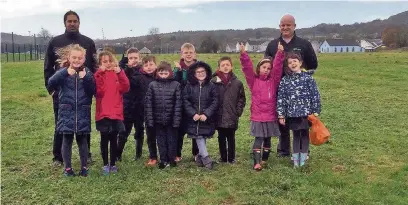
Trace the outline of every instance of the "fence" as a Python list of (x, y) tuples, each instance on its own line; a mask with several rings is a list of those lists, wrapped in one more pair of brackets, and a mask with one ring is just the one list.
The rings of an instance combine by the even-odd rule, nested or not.
[(22, 62), (27, 61), (40, 60), (44, 59), (47, 45), (42, 45), (22, 44), (2, 43), (1, 46), (1, 61), (4, 62)]

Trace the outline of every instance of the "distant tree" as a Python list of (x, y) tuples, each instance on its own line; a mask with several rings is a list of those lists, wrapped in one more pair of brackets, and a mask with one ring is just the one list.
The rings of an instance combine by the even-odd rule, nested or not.
[(111, 52), (112, 54), (116, 54), (116, 49), (114, 47), (110, 46), (105, 46), (103, 49), (103, 50)]
[(217, 52), (219, 48), (219, 43), (210, 36), (205, 36), (202, 41), (200, 47), (200, 51), (206, 53), (217, 53)]
[(259, 39), (260, 39), (262, 35), (261, 31), (257, 30), (259, 31), (256, 31), (256, 38)]
[(152, 52), (157, 53), (161, 53), (161, 40), (162, 40), (160, 36), (159, 28), (155, 27), (153, 27), (148, 30), (148, 40), (153, 42), (153, 48)]
[(43, 45), (48, 44), (49, 41), (52, 37), (51, 33), (46, 29), (42, 28), (41, 29), (37, 36), (39, 37), (39, 44)]
[(398, 35), (397, 37), (398, 31), (398, 29), (394, 27), (386, 27), (382, 33), (382, 38), (381, 36), (384, 45), (391, 48), (395, 48), (397, 47), (397, 43)]

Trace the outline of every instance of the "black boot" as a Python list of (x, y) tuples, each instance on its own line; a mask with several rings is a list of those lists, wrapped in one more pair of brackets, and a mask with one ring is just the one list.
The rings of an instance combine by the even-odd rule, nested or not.
[(262, 155), (262, 161), (268, 161), (270, 153), (270, 149), (265, 149), (264, 147)]
[(262, 168), (260, 164), (261, 160), (261, 153), (256, 151), (254, 151), (254, 167), (252, 167), (256, 170), (261, 170)]
[(197, 166), (200, 167), (204, 167), (204, 166), (201, 155), (197, 155), (196, 161), (195, 161)]
[(207, 168), (211, 170), (212, 168), (213, 170), (213, 162), (209, 156), (205, 156), (207, 157), (202, 158), (203, 165)]

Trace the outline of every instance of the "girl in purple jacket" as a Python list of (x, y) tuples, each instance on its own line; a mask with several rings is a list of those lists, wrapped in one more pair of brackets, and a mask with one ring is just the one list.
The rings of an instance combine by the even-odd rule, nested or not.
[[(277, 100), (277, 92), (283, 72), (284, 52), (283, 46), (279, 43), (278, 47), (278, 51), (272, 65), (272, 60), (268, 58), (264, 58), (257, 64), (255, 73), (253, 68), (253, 64), (249, 56), (245, 51), (245, 47), (241, 42), (240, 49), (241, 54), (240, 58), (242, 69), (245, 75), (251, 94), (251, 99), (252, 101), (250, 110), (251, 112), (250, 116), (251, 126), (250, 130), (251, 135), (255, 137), (255, 141), (253, 146), (254, 164), (253, 168), (258, 171), (262, 169), (261, 163), (265, 164), (269, 156), (269, 152), (271, 145), (271, 137), (281, 135), (279, 130), (276, 106)], [(263, 144), (262, 163), (261, 162), (261, 148)]]

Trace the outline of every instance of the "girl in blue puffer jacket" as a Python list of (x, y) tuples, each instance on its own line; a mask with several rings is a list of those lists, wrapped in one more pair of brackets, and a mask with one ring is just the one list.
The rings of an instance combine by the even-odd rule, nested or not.
[(303, 166), (307, 158), (309, 147), (309, 126), (308, 115), (314, 114), (316, 116), (320, 113), (321, 109), (320, 99), (320, 95), (315, 81), (309, 73), (301, 71), (302, 59), (298, 54), (290, 53), (287, 57), (287, 66), (285, 69), (286, 74), (280, 82), (278, 93), (277, 108), (279, 122), (283, 125), (288, 126), (289, 130), (293, 130), (293, 150), (292, 159), (294, 163), (294, 167)]
[(84, 67), (85, 57), (86, 50), (77, 44), (73, 44), (63, 48), (57, 52), (61, 54), (59, 60), (62, 60), (61, 65), (67, 66), (57, 72), (49, 79), (48, 86), (51, 88), (59, 90), (58, 96), (59, 98), (59, 108), (56, 132), (63, 134), (62, 154), (65, 165), (64, 174), (66, 176), (76, 176), (71, 166), (72, 146), (74, 135), (75, 134), (79, 150), (81, 165), (81, 170), (79, 173), (80, 176), (87, 176), (88, 174), (87, 162), (88, 152), (87, 140), (86, 135), (91, 133), (91, 110), (92, 98), (96, 91), (95, 81), (92, 73), (88, 68)]

